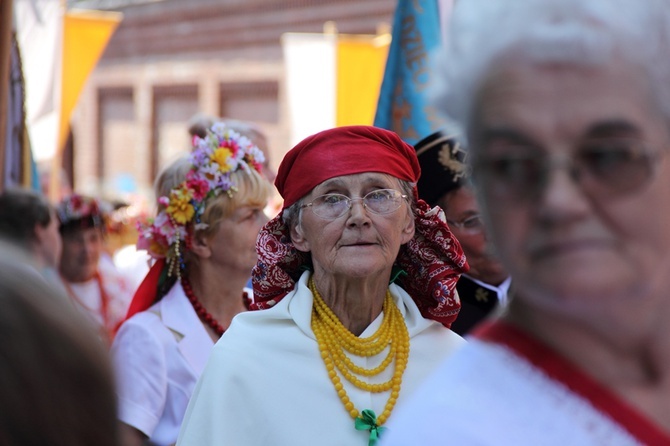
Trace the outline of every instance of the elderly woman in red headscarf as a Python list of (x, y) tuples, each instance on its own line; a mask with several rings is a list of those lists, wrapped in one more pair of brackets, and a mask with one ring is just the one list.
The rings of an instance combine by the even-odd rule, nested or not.
[(397, 402), (405, 399), (441, 359), (453, 352), (464, 341), (447, 328), (457, 315), (460, 304), (453, 288), (459, 276), (467, 267), (461, 248), (435, 209), (417, 198), (415, 185), (421, 171), (414, 150), (392, 132), (362, 125), (325, 130), (302, 141), (284, 157), (275, 184), (285, 200), (282, 214), (264, 226), (257, 243), (259, 258), (253, 274), (255, 309), (262, 309), (237, 316), (214, 350), (187, 411), (178, 445), (362, 445), (375, 444)]

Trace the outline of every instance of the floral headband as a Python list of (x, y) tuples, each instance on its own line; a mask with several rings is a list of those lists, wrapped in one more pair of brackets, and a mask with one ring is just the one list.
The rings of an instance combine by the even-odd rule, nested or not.
[(207, 224), (200, 222), (205, 209), (205, 203), (209, 199), (226, 192), (230, 197), (238, 189), (231, 178), (234, 172), (242, 170), (248, 173), (253, 169), (260, 173), (264, 159), (264, 153), (246, 137), (228, 128), (222, 123), (215, 123), (204, 138), (193, 136), (193, 147), (189, 159), (191, 167), (182, 183), (170, 191), (169, 196), (160, 197), (157, 201), (165, 207), (154, 219), (150, 219), (145, 223), (138, 224), (139, 236), (137, 248), (148, 251), (151, 257), (158, 259), (165, 258), (169, 266), (168, 275), (172, 276), (175, 271), (178, 277), (184, 267), (183, 250), (189, 248), (193, 231), (207, 229)]
[(61, 230), (72, 227), (73, 228), (79, 227), (83, 228), (94, 227), (104, 228), (107, 215), (112, 211), (111, 205), (95, 198), (83, 196), (79, 194), (72, 194), (61, 201), (57, 206), (56, 210), (60, 223)]

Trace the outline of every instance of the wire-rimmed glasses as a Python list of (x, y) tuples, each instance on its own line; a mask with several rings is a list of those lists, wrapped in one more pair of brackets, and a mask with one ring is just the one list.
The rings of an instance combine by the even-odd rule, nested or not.
[(463, 232), (472, 234), (477, 233), (483, 231), (483, 222), (480, 214), (475, 214), (463, 219), (459, 221), (455, 221), (447, 219), (448, 226), (452, 228), (456, 228)]
[(342, 194), (332, 193), (322, 195), (315, 198), (311, 202), (300, 206), (303, 208), (310, 207), (316, 216), (329, 220), (334, 220), (346, 214), (351, 207), (354, 201), (362, 201), (364, 208), (373, 213), (382, 215), (390, 213), (400, 208), (403, 199), (407, 199), (407, 195), (403, 194), (399, 191), (394, 189), (378, 189), (370, 192), (362, 197), (352, 198)]
[(473, 171), (476, 181), (487, 195), (509, 202), (521, 202), (537, 198), (547, 185), (551, 171), (555, 169), (566, 169), (573, 180), (581, 187), (584, 192), (596, 198), (606, 198), (622, 196), (636, 191), (644, 186), (653, 176), (656, 161), (660, 154), (649, 149), (643, 142), (630, 138), (597, 138), (582, 143), (573, 156), (551, 157), (539, 151), (527, 150), (529, 148), (520, 147), (503, 155), (489, 156), (484, 155), (474, 163)]

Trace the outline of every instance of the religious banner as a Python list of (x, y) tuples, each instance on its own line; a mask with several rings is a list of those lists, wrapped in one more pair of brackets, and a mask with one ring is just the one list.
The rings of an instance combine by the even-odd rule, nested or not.
[(67, 11), (64, 17), (61, 102), (58, 139), (58, 149), (63, 150), (70, 124), (70, 119), (79, 97), (81, 91), (88, 77), (95, 67), (109, 40), (122, 19), (122, 13), (107, 11), (79, 10)]
[(413, 144), (441, 128), (441, 122), (434, 107), (430, 103), (429, 92), (435, 76), (431, 61), (432, 54), (442, 46), (441, 19), (445, 21), (450, 11), (451, 1), (443, 1), (438, 5), (438, 0), (399, 0), (395, 13), (390, 47), (375, 117), (373, 125), (395, 131), (409, 144)]
[(374, 119), (377, 97), (381, 84), (390, 38), (389, 34), (371, 35), (354, 35), (333, 32), (320, 34), (298, 33), (284, 33), (282, 40), (286, 70), (286, 88), (288, 109), (291, 125), (291, 146), (310, 135), (329, 128), (348, 125), (372, 125)]
[(15, 16), (18, 42), (21, 56), (26, 96), (25, 100), (26, 122), (35, 161), (49, 160), (57, 151), (61, 98), (62, 49), (62, 37), (65, 8), (64, 3), (59, 0), (16, 0), (15, 5)]

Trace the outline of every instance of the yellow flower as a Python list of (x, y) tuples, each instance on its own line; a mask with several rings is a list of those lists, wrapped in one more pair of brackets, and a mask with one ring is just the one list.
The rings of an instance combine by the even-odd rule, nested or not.
[(171, 215), (174, 221), (179, 224), (184, 225), (191, 221), (194, 215), (195, 211), (190, 202), (191, 198), (192, 198), (190, 194), (182, 189), (178, 190), (173, 190), (170, 195), (170, 202), (166, 212)]
[(232, 169), (232, 164), (228, 162), (232, 156), (232, 152), (229, 148), (225, 147), (218, 147), (211, 156), (211, 160), (219, 165), (219, 170), (225, 173)]

